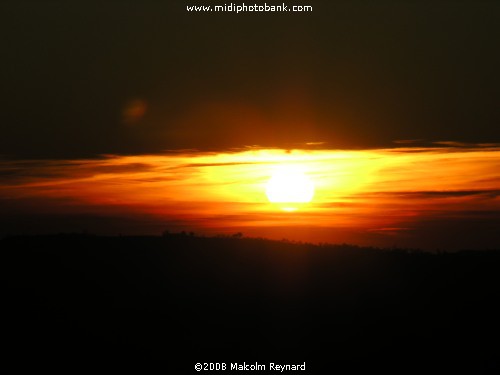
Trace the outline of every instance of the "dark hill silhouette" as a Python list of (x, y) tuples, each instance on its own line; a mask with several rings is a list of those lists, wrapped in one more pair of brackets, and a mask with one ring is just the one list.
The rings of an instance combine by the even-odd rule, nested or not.
[(447, 373), (459, 369), (477, 373), (497, 373), (500, 366), (500, 308), (498, 304), (500, 280), (500, 251), (469, 251), (435, 254), (397, 249), (386, 250), (342, 245), (336, 246), (301, 244), (240, 237), (210, 238), (165, 233), (163, 237), (102, 237), (87, 235), (69, 235), (10, 237), (0, 241), (3, 309), (6, 315), (2, 340), (7, 345), (2, 366), (10, 360), (18, 366), (32, 364), (67, 370), (63, 365), (69, 360), (71, 368), (94, 367), (97, 359), (104, 359), (112, 369), (139, 364), (141, 369), (158, 362), (165, 373), (195, 373), (194, 364), (198, 362), (260, 362), (307, 363), (307, 373), (334, 373), (338, 370), (394, 370), (400, 373)]

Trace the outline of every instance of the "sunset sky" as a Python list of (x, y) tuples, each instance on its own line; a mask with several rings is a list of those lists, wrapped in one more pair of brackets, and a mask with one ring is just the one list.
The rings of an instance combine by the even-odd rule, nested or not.
[[(289, 4), (312, 5), (312, 13), (195, 13), (186, 11), (186, 5), (224, 5), (216, 1), (4, 1), (0, 6), (0, 29), (3, 35), (0, 98), (2, 105), (0, 144), (0, 235), (21, 233), (88, 232), (107, 234), (160, 234), (164, 229), (210, 234), (242, 232), (246, 235), (316, 242), (345, 242), (362, 245), (420, 247), (428, 249), (500, 248), (500, 48), (500, 2), (490, 1), (293, 1)], [(269, 180), (286, 166), (300, 170), (315, 189), (311, 202), (288, 204), (272, 203), (268, 198)]]

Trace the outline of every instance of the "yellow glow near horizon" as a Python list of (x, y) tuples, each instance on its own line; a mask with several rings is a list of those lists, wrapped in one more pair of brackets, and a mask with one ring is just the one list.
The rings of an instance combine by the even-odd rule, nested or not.
[[(500, 209), (500, 147), (460, 149), (429, 147), (361, 150), (287, 150), (254, 148), (223, 152), (200, 152), (188, 150), (159, 155), (109, 156), (86, 160), (0, 161), (2, 180), (0, 187), (0, 200), (14, 212), (94, 215), (108, 217), (131, 218), (145, 224), (140, 227), (176, 225), (198, 231), (239, 231), (267, 236), (336, 241), (353, 239), (360, 243), (364, 237), (369, 244), (373, 234), (390, 238), (397, 233), (411, 234), (414, 227), (442, 217), (473, 217), (459, 214), (464, 210), (478, 216), (485, 212), (484, 221)], [(342, 238), (339, 230), (347, 233)]]

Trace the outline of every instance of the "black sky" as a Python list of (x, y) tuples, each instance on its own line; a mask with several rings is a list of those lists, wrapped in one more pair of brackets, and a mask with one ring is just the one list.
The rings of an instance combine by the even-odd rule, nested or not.
[[(106, 153), (148, 153), (180, 148), (212, 149), (253, 145), (286, 147), (301, 142), (327, 141), (331, 147), (352, 148), (386, 146), (399, 139), (423, 139), (433, 141), (500, 142), (500, 47), (500, 1), (292, 1), (288, 4), (313, 5), (313, 13), (192, 13), (185, 11), (188, 4), (224, 4), (224, 1), (78, 1), (4, 1), (0, 6), (0, 29), (2, 36), (2, 58), (0, 64), (0, 97), (2, 104), (0, 155), (15, 158), (64, 158), (85, 157)], [(125, 117), (125, 110), (138, 107), (140, 112), (132, 119)]]

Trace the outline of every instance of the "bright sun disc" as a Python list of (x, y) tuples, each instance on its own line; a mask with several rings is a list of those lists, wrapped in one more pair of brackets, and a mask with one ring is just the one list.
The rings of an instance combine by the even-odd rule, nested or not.
[(308, 176), (299, 167), (290, 165), (288, 166), (280, 166), (275, 170), (267, 184), (266, 194), (270, 202), (275, 203), (306, 203), (311, 201), (314, 195), (314, 185)]

